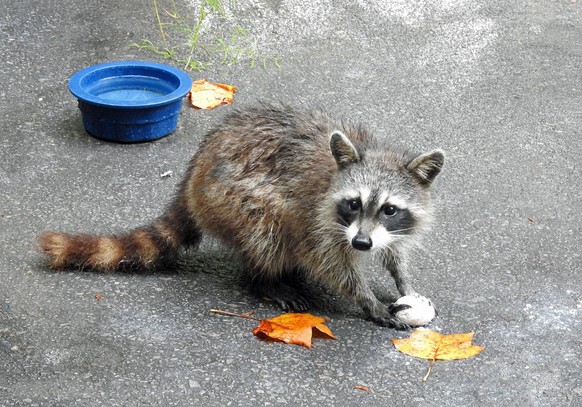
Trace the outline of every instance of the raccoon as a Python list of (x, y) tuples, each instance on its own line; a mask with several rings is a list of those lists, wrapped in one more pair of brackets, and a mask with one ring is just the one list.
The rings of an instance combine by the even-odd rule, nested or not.
[(377, 253), (392, 276), (401, 295), (414, 295), (409, 269), (409, 252), (431, 220), (433, 210), (428, 189), (443, 167), (444, 155), (440, 149), (419, 155), (391, 146), (387, 141), (375, 137), (363, 128), (335, 121), (321, 112), (300, 112), (286, 106), (261, 106), (233, 113), (204, 138), (165, 212), (151, 224), (111, 236), (46, 232), (39, 236), (39, 247), (50, 258), (50, 267), (105, 270), (150, 269), (161, 259), (176, 255), (181, 248), (197, 247), (204, 233), (216, 237), (239, 252), (243, 268), (249, 273), (255, 294), (274, 300), (284, 311), (305, 311), (310, 303), (292, 281), (296, 273), (305, 273), (356, 301), (369, 319), (381, 325), (400, 329), (408, 327), (393, 315), (404, 306), (391, 307), (379, 301), (370, 288), (361, 270), (364, 256)]

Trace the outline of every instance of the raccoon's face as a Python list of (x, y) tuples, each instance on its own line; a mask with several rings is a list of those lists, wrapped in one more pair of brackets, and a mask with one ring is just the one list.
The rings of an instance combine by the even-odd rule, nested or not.
[(366, 251), (386, 248), (395, 241), (413, 233), (419, 221), (419, 217), (426, 215), (426, 211), (416, 205), (409, 204), (406, 198), (385, 190), (362, 187), (358, 189), (354, 189), (335, 194), (334, 199), (336, 206), (336, 221), (344, 228), (347, 240), (355, 250)]
[(429, 199), (429, 187), (442, 168), (444, 161), (443, 151), (437, 150), (416, 156), (395, 153), (387, 149), (380, 148), (368, 151), (363, 155), (343, 133), (335, 130), (330, 137), (330, 148), (339, 170), (332, 191), (336, 214), (336, 220), (345, 230), (346, 238), (354, 249), (364, 251), (386, 248), (396, 241), (413, 234), (423, 227), (430, 220), (431, 210)]

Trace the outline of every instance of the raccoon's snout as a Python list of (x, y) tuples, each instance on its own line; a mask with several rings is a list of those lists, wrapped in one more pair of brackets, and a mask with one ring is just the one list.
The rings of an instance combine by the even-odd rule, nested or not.
[(352, 246), (356, 249), (362, 251), (367, 251), (371, 249), (373, 245), (372, 239), (369, 236), (357, 234), (352, 240)]

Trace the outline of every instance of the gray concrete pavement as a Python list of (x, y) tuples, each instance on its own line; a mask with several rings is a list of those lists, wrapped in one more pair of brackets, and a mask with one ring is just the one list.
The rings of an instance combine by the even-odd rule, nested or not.
[[(84, 133), (75, 101), (65, 87), (71, 73), (95, 63), (124, 59), (157, 59), (126, 44), (157, 33), (150, 2), (137, 1), (5, 0), (0, 4), (0, 307), (0, 406), (187, 406), (261, 405), (408, 406), (582, 406), (581, 242), (582, 66), (582, 3), (574, 1), (441, 1), (324, 1), (309, 6), (298, 0), (237, 2), (241, 24), (251, 30), (263, 52), (281, 56), (281, 70), (215, 65), (203, 74), (191, 75), (238, 85), (235, 105), (243, 108), (260, 100), (285, 102), (298, 107), (320, 107), (337, 116), (361, 122), (380, 135), (396, 138), (418, 150), (440, 147), (449, 153), (446, 168), (434, 187), (439, 208), (434, 229), (414, 262), (418, 289), (436, 302), (441, 315), (430, 327), (448, 333), (475, 331), (475, 342), (488, 348), (479, 356), (468, 360), (436, 363), (428, 383), (421, 383), (428, 362), (399, 354), (389, 339), (408, 335), (363, 321), (361, 311), (318, 286), (310, 288), (318, 306), (312, 312), (329, 317), (337, 341), (317, 341), (311, 351), (298, 347), (264, 343), (254, 338), (250, 321), (209, 314), (210, 308), (255, 312), (260, 318), (278, 314), (276, 307), (252, 297), (238, 278), (236, 263), (215, 244), (207, 243), (201, 253), (188, 253), (173, 266), (150, 274), (109, 274), (50, 271), (34, 248), (35, 235), (43, 230), (112, 232), (143, 223), (160, 214), (200, 139), (231, 107), (205, 112), (184, 108), (177, 132), (158, 142), (136, 145), (116, 145), (95, 140)], [(371, 274), (376, 290), (394, 288), (388, 276)], [(368, 392), (353, 389), (357, 384), (370, 387)], [(173, 177), (159, 177), (171, 169)]]

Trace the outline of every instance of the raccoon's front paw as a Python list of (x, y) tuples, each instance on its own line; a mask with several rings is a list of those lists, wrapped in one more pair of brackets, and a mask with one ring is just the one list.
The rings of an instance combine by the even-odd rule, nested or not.
[(419, 326), (425, 326), (436, 317), (436, 311), (432, 303), (429, 299), (418, 294), (412, 294), (400, 298), (394, 303), (389, 306), (390, 313), (397, 319), (402, 322), (414, 327)]
[(405, 330), (411, 328), (408, 324), (400, 320), (394, 316), (390, 312), (390, 308), (382, 304), (381, 306), (377, 306), (374, 311), (365, 310), (367, 314), (369, 319), (381, 326), (402, 330)]
[(372, 321), (381, 326), (401, 330), (405, 330), (410, 329), (410, 326), (407, 324), (394, 317), (390, 316), (391, 317), (371, 317)]
[(283, 297), (279, 296), (271, 299), (279, 305), (281, 309), (285, 312), (306, 312), (309, 308), (309, 304), (307, 300), (300, 295), (296, 295), (291, 298)]
[(279, 283), (277, 284), (265, 284), (254, 287), (254, 291), (257, 296), (268, 299), (274, 302), (285, 312), (304, 312), (309, 309), (309, 301), (294, 288), (284, 283)]

